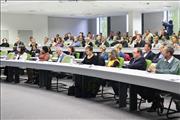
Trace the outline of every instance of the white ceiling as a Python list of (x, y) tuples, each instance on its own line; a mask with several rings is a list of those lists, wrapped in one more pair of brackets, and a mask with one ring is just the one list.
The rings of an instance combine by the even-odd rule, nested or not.
[(76, 1), (78, 2), (72, 1), (63, 1), (58, 1), (11, 1), (7, 1), (6, 3), (1, 1), (1, 12), (6, 13), (30, 14), (45, 15), (49, 16), (64, 17), (85, 18), (93, 18), (99, 16), (116, 16), (120, 15), (125, 14), (131, 11), (144, 12), (142, 13), (161, 11), (171, 9), (180, 8), (180, 1), (168, 1), (170, 0), (162, 1)]

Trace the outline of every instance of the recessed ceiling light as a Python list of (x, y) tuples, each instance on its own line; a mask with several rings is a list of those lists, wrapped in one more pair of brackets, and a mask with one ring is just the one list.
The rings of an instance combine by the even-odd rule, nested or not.
[(148, 3), (147, 1), (146, 5), (150, 5), (149, 1)]
[(37, 12), (36, 10), (29, 10), (28, 12), (32, 13)]
[(170, 8), (172, 6), (167, 5), (169, 6), (163, 6), (166, 8)]
[(90, 16), (91, 15), (93, 14), (91, 13), (86, 13), (86, 15)]

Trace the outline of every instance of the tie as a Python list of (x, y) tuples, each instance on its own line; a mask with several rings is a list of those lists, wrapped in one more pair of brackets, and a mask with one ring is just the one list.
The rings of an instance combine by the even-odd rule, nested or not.
[(63, 58), (62, 54), (61, 57), (60, 55), (57, 62), (61, 62)]

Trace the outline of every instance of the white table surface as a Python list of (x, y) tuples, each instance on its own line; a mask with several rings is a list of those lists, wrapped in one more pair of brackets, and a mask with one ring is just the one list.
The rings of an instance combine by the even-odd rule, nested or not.
[(54, 62), (40, 61), (28, 61), (8, 60), (3, 60), (2, 58), (1, 63), (1, 67), (6, 66), (12, 66), (22, 68), (30, 68), (37, 69), (48, 70), (58, 72), (65, 72), (75, 74), (83, 75), (101, 78), (103, 79), (112, 80), (125, 83), (143, 86), (147, 87), (154, 88), (161, 90), (163, 90), (175, 93), (180, 94), (180, 76), (178, 75), (165, 74), (161, 74), (149, 73), (145, 71), (135, 70), (130, 69), (116, 68), (101, 66), (88, 65), (76, 64), (58, 63)]

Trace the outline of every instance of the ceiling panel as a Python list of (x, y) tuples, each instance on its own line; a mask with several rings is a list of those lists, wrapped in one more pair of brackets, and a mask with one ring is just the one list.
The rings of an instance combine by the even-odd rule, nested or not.
[(10, 13), (29, 14), (33, 14), (42, 15), (53, 16), (62, 17), (91, 18), (99, 16), (115, 16), (125, 14), (131, 11), (146, 12), (153, 12), (167, 10), (171, 9), (180, 8), (180, 2), (178, 1), (148, 1), (150, 2), (144, 1), (63, 1), (59, 0), (61, 1), (13, 1), (1, 2), (1, 12), (6, 13)]

